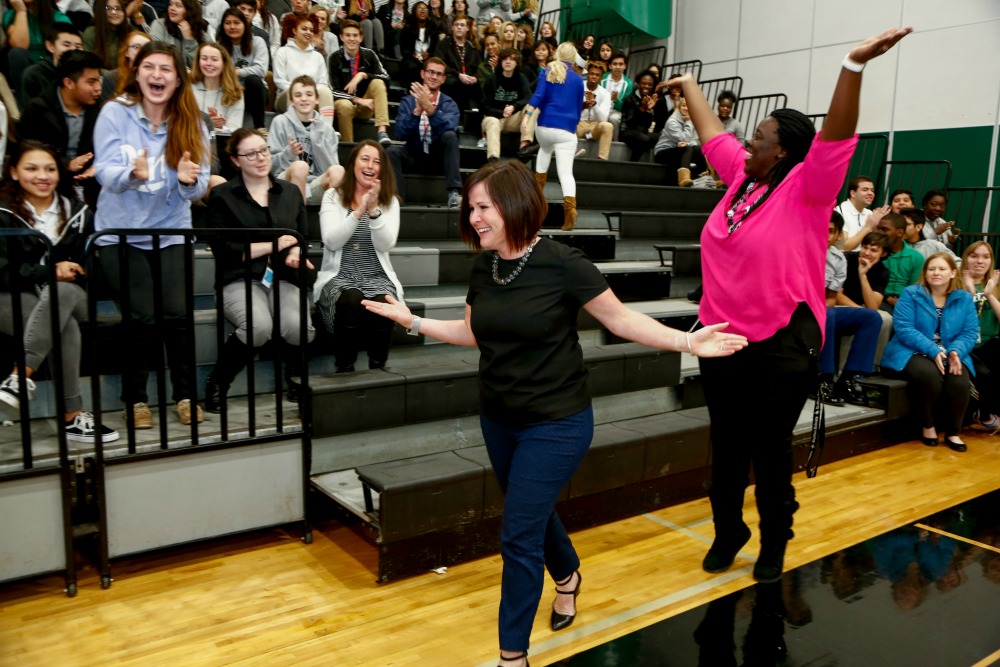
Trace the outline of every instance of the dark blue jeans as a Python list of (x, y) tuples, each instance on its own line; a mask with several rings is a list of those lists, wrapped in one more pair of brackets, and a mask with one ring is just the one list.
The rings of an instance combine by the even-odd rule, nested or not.
[(524, 651), (528, 649), (531, 630), (541, 596), (546, 567), (555, 581), (565, 580), (580, 566), (579, 558), (566, 531), (554, 509), (556, 500), (581, 463), (589, 448), (593, 435), (593, 410), (589, 408), (560, 419), (523, 425), (507, 425), (480, 415), (481, 425), (492, 466), (505, 496), (500, 550), (504, 561), (499, 614), (499, 632), (500, 648), (506, 651)]
[(844, 368), (844, 373), (872, 373), (882, 319), (876, 311), (868, 308), (846, 307), (827, 307), (827, 314), (825, 343), (820, 354), (820, 373), (834, 375), (836, 370), (836, 353), (839, 336), (848, 335), (854, 336)]

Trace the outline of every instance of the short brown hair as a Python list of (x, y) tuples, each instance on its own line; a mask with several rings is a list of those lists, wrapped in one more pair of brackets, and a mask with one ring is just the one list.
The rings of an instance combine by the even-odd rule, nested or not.
[(476, 251), (481, 250), (479, 235), (471, 226), (469, 194), (475, 185), (482, 184), (504, 222), (505, 239), (510, 249), (516, 251), (526, 248), (537, 234), (548, 213), (547, 202), (535, 179), (533, 172), (518, 160), (503, 160), (489, 163), (472, 174), (466, 181), (464, 186), (460, 222), (460, 231), (464, 242)]
[(519, 68), (522, 63), (521, 53), (516, 49), (507, 47), (501, 50), (498, 55), (498, 59), (502, 64), (502, 61), (508, 58), (514, 58)]
[(345, 19), (339, 22), (339, 33), (342, 35), (344, 31), (349, 28), (353, 28), (361, 32), (361, 27), (359, 23), (351, 19)]
[(427, 59), (424, 63), (423, 69), (426, 70), (429, 64), (437, 64), (443, 66), (447, 70), (447, 65), (443, 59), (433, 56)]
[(948, 252), (938, 252), (927, 257), (923, 266), (919, 280), (920, 285), (927, 287), (926, 275), (929, 265), (933, 260), (940, 259), (944, 261), (955, 274), (950, 281), (947, 288), (947, 294), (963, 288), (962, 279), (958, 269), (959, 269), (954, 257)]

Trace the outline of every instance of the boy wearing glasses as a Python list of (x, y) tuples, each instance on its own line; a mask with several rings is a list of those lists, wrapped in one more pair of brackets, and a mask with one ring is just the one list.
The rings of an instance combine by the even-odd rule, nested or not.
[(318, 102), (316, 82), (310, 76), (302, 75), (293, 80), (289, 89), (289, 107), (284, 114), (274, 117), (267, 139), (268, 146), (273, 158), (272, 174), (277, 178), (289, 181), (299, 188), (306, 204), (320, 205), (325, 190), (336, 186), (343, 176), (344, 170), (339, 164), (337, 135), (332, 126), (325, 122), (317, 109)]

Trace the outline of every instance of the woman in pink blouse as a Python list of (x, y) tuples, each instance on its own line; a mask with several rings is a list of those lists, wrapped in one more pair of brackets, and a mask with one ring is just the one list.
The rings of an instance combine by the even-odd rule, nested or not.
[(778, 109), (758, 125), (747, 148), (726, 130), (690, 74), (672, 79), (667, 86), (681, 86), (707, 159), (725, 183), (732, 184), (705, 224), (701, 237), (704, 292), (698, 315), (703, 322), (729, 321), (731, 332), (746, 335), (751, 344), (741, 353), (727, 358), (699, 360), (711, 421), (713, 472), (709, 494), (715, 522), (715, 539), (702, 565), (707, 572), (727, 571), (752, 534), (742, 518), (744, 495), (752, 465), (760, 524), (761, 551), (753, 570), (756, 581), (773, 582), (781, 578), (786, 543), (792, 536), (792, 515), (798, 507), (792, 482), (791, 436), (811, 386), (815, 384), (825, 322), (824, 273), (829, 219), (855, 147), (862, 70), (866, 62), (883, 54), (912, 29), (891, 29), (856, 46), (844, 60), (823, 129), (817, 135), (809, 118), (794, 110)]

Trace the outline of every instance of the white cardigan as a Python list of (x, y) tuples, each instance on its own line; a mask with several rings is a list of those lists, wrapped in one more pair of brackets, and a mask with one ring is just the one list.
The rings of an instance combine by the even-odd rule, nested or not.
[[(320, 212), (320, 224), (321, 236), (324, 248), (322, 264), (313, 291), (314, 300), (318, 299), (325, 284), (339, 272), (343, 246), (348, 242), (357, 227), (358, 221), (341, 203), (337, 189), (328, 189), (323, 197)], [(380, 265), (395, 288), (397, 301), (403, 302), (403, 289), (390, 261), (389, 253), (396, 245), (400, 224), (400, 208), (398, 198), (393, 198), (390, 204), (382, 207), (382, 214), (374, 220), (368, 219), (373, 243)]]

